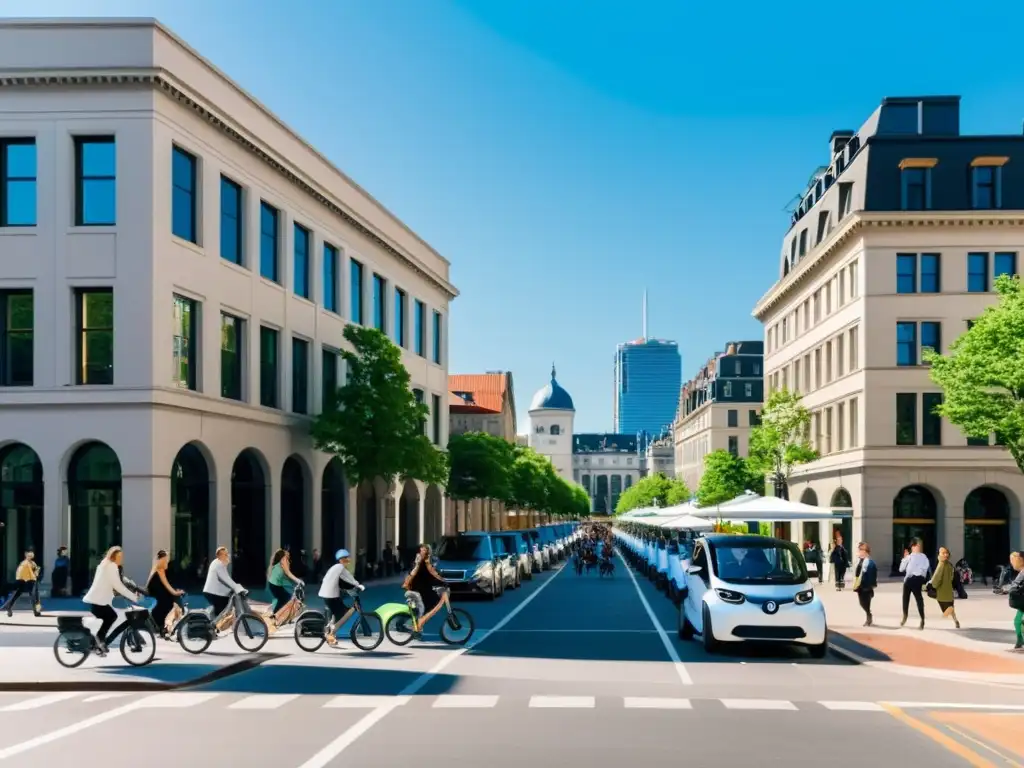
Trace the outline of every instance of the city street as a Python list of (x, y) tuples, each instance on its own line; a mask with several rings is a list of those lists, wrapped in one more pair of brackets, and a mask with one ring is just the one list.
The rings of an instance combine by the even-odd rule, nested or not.
[[(489, 766), (612, 764), (661, 765), (680, 759), (691, 765), (781, 764), (820, 767), (824, 753), (848, 755), (863, 764), (886, 764), (898, 753), (930, 767), (1017, 765), (1024, 761), (1024, 689), (896, 675), (834, 655), (814, 662), (805, 653), (752, 649), (708, 657), (697, 643), (684, 643), (675, 636), (675, 609), (667, 599), (620, 561), (613, 579), (577, 575), (569, 569), (545, 574), (495, 602), (463, 601), (479, 627), (469, 648), (453, 650), (430, 641), (399, 649), (386, 642), (373, 654), (354, 650), (348, 643), (310, 655), (300, 652), (286, 630), (265, 649), (276, 655), (255, 668), (203, 686), (162, 693), (74, 692), (0, 694), (0, 761), (60, 762), (72, 754), (99, 758), (122, 750), (130, 760), (141, 743), (149, 766), (180, 765), (183, 754), (201, 755), (210, 764), (260, 763), (307, 768), (344, 765), (387, 766), (419, 754), (418, 764), (439, 768), (483, 758)], [(395, 599), (393, 587), (367, 591), (367, 606)], [(112, 655), (104, 664), (123, 663)]]

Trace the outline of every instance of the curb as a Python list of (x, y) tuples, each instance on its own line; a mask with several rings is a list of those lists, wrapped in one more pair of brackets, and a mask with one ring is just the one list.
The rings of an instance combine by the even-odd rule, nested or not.
[(154, 681), (123, 681), (59, 682), (26, 682), (10, 683), (0, 682), (0, 692), (165, 692), (183, 690), (216, 682), (254, 669), (269, 661), (286, 656), (279, 653), (257, 653), (193, 679), (176, 683), (166, 683)]
[(829, 642), (828, 645), (830, 652), (856, 665), (863, 665), (869, 663), (869, 660), (862, 657), (836, 643)]

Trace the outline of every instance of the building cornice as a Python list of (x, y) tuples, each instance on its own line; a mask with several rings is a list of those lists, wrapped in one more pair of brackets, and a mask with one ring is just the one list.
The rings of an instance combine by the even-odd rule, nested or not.
[(102, 70), (41, 73), (37, 71), (21, 73), (9, 70), (0, 74), (0, 88), (91, 87), (116, 88), (120, 87), (151, 88), (176, 101), (308, 195), (363, 236), (445, 294), (448, 301), (457, 298), (458, 292), (452, 284), (433, 273), (414, 257), (391, 242), (372, 225), (334, 199), (285, 160), (266, 147), (257, 139), (212, 106), (212, 102), (185, 85), (164, 70), (144, 69), (140, 70)]
[(756, 304), (752, 316), (761, 321), (769, 311), (798, 290), (824, 268), (830, 261), (850, 240), (867, 232), (881, 230), (979, 228), (1024, 228), (1024, 211), (987, 211), (885, 212), (855, 212), (823, 242), (810, 251), (797, 267), (771, 288)]

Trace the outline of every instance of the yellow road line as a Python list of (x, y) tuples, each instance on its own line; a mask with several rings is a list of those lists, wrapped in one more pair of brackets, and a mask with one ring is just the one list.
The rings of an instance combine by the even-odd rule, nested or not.
[(933, 727), (909, 715), (901, 709), (888, 704), (882, 704), (883, 709), (896, 719), (915, 730), (964, 760), (973, 768), (1000, 768), (997, 765), (986, 759), (976, 752)]
[(973, 737), (952, 725), (946, 724), (947, 728), (955, 733), (962, 738), (976, 745), (998, 757), (1011, 768), (1024, 768), (1024, 765), (1008, 757), (992, 747)]

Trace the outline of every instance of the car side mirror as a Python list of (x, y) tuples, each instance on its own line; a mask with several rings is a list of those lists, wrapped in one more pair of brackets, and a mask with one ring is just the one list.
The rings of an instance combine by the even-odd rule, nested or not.
[(692, 565), (687, 568), (687, 573), (691, 575), (699, 575), (703, 572), (703, 568), (700, 566)]

